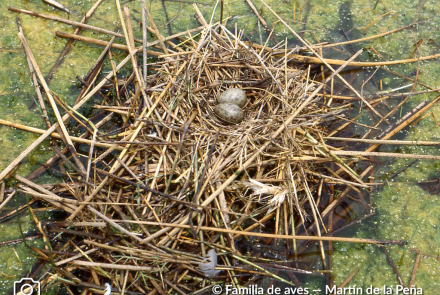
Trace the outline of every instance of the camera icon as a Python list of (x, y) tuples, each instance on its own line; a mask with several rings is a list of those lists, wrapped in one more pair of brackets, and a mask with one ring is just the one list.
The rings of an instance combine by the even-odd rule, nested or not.
[(14, 284), (14, 295), (40, 295), (40, 283), (39, 281), (35, 281), (31, 278), (23, 278), (19, 281), (15, 281)]

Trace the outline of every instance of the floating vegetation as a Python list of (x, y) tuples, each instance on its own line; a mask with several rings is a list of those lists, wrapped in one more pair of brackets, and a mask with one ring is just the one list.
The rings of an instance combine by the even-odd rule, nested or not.
[[(402, 92), (402, 87), (366, 96), (340, 75), (347, 67), (370, 67), (412, 63), (438, 58), (439, 54), (414, 57), (402, 60), (369, 62), (355, 61), (364, 50), (360, 50), (347, 60), (328, 59), (321, 56), (321, 49), (382, 37), (406, 29), (410, 26), (361, 39), (334, 44), (309, 44), (262, 0), (263, 4), (302, 44), (291, 49), (286, 41), (272, 42), (273, 30), (249, 0), (248, 4), (266, 30), (267, 39), (258, 44), (250, 42), (240, 28), (231, 29), (225, 16), (218, 22), (201, 14), (197, 4), (193, 5), (200, 27), (166, 37), (161, 35), (144, 2), (141, 8), (144, 33), (141, 40), (135, 37), (130, 9), (116, 1), (122, 32), (118, 33), (85, 23), (87, 17), (78, 22), (11, 7), (12, 12), (27, 14), (110, 35), (110, 41), (61, 32), (57, 36), (106, 47), (86, 76), (79, 79), (83, 89), (72, 106), (48, 87), (19, 22), (19, 38), (23, 46), (40, 109), (47, 127), (43, 130), (0, 119), (0, 124), (39, 134), (38, 138), (0, 173), (0, 181), (15, 179), (18, 185), (7, 187), (3, 181), (0, 197), (6, 196), (3, 206), (17, 193), (31, 198), (27, 204), (11, 210), (9, 216), (28, 209), (44, 241), (44, 248), (31, 248), (50, 271), (41, 272), (41, 267), (32, 268), (29, 277), (39, 280), (43, 290), (59, 283), (73, 295), (87, 290), (128, 294), (165, 293), (195, 294), (211, 291), (214, 285), (223, 284), (237, 287), (261, 283), (266, 279), (300, 289), (305, 277), (326, 277), (332, 286), (331, 246), (335, 243), (343, 242), (381, 249), (403, 287), (403, 282), (385, 245), (403, 248), (402, 262), (419, 225), (409, 240), (371, 237), (353, 238), (338, 235), (341, 231), (374, 215), (369, 197), (372, 188), (391, 187), (388, 177), (383, 183), (375, 183), (370, 179), (376, 164), (373, 159), (382, 157), (439, 160), (439, 155), (386, 152), (377, 151), (381, 145), (438, 146), (440, 142), (391, 140), (400, 130), (420, 121), (440, 98), (420, 103), (404, 114), (399, 104), (385, 113), (376, 106), (386, 100), (439, 91), (434, 89), (418, 92)], [(25, 178), (15, 170), (31, 151), (49, 137), (53, 138), (52, 146), (56, 155)], [(221, 97), (229, 88), (246, 95), (233, 105), (240, 116), (228, 117), (218, 110), (218, 106), (230, 105)], [(56, 172), (63, 182), (38, 185), (36, 179), (47, 171)], [(350, 118), (350, 110), (360, 108), (376, 125), (370, 126)], [(55, 219), (39, 219), (37, 203), (58, 212)], [(88, 117), (79, 109), (98, 96), (100, 103), (92, 106), (93, 113)], [(352, 138), (354, 126), (361, 126), (368, 130), (362, 138)], [(354, 95), (339, 95), (334, 87), (349, 89)], [(344, 281), (345, 286), (361, 270), (358, 266)], [(114, 58), (114, 49), (128, 52), (123, 59)], [(355, 205), (363, 207), (365, 214), (358, 217), (354, 212)], [(110, 61), (111, 71), (103, 73), (105, 61)], [(147, 42), (146, 30), (157, 39)], [(396, 112), (402, 112), (399, 119), (391, 120)], [(319, 254), (310, 260), (310, 250)], [(73, 136), (74, 125), (81, 135)], [(87, 15), (99, 6), (99, 0)]]

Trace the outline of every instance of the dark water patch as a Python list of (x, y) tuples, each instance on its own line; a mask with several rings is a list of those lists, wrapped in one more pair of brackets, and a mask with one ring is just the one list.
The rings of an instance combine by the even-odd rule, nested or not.
[(420, 182), (416, 184), (425, 191), (432, 195), (439, 195), (440, 193), (440, 178), (438, 177), (434, 179), (431, 179), (425, 182)]

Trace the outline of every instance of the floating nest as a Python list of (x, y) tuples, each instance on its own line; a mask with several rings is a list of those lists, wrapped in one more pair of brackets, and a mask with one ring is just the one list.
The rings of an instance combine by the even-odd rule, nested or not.
[[(322, 275), (329, 270), (324, 242), (341, 241), (380, 244), (394, 242), (377, 240), (334, 237), (337, 228), (353, 224), (342, 212), (329, 219), (330, 213), (341, 204), (337, 201), (352, 191), (352, 197), (369, 211), (370, 207), (361, 190), (369, 186), (361, 179), (372, 171), (373, 165), (365, 165), (358, 171), (357, 160), (365, 160), (368, 154), (344, 152), (341, 146), (330, 145), (329, 139), (342, 132), (349, 133), (353, 122), (346, 117), (352, 105), (359, 106), (357, 99), (333, 95), (333, 88), (328, 86), (337, 73), (331, 72), (322, 79), (320, 69), (297, 58), (301, 48), (287, 49), (284, 42), (272, 47), (245, 42), (241, 31), (233, 33), (220, 24), (208, 25), (199, 12), (199, 18), (204, 26), (197, 38), (180, 38), (169, 48), (158, 44), (154, 52), (162, 51), (159, 58), (148, 64), (148, 75), (144, 75), (147, 66), (139, 66), (141, 49), (130, 45), (130, 34), (126, 33), (129, 55), (104, 78), (98, 78), (103, 60), (109, 55), (113, 40), (108, 44), (96, 66), (83, 81), (84, 87), (75, 107), (71, 108), (55, 97), (61, 106), (82, 125), (83, 134), (80, 138), (69, 136), (88, 156), (87, 161), (76, 161), (78, 147), (68, 146), (65, 150), (55, 149), (57, 155), (36, 172), (25, 178), (17, 176), (19, 191), (63, 212), (60, 219), (40, 221), (33, 215), (46, 242), (46, 249), (35, 249), (42, 261), (48, 263), (52, 270), (39, 277), (44, 288), (58, 281), (77, 294), (83, 289), (104, 290), (128, 294), (189, 294), (210, 293), (213, 286), (219, 284), (242, 286), (250, 284), (269, 285), (267, 279), (299, 287), (304, 275)], [(220, 94), (231, 88), (242, 89), (246, 95), (242, 118), (235, 124), (228, 123), (215, 112)], [(64, 182), (40, 186), (30, 180), (49, 168), (64, 176)], [(92, 118), (85, 118), (75, 110), (96, 93), (102, 97), (102, 104), (96, 106)], [(135, 65), (131, 74), (123, 78), (116, 73), (126, 64)], [(316, 269), (316, 260), (321, 257), (322, 270)]]

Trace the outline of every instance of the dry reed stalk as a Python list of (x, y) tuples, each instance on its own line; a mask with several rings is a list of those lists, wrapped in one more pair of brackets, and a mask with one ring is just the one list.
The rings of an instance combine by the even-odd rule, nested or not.
[[(25, 50), (27, 56), (31, 62), (37, 76), (40, 82), (45, 91), (47, 97), (52, 107), (53, 112), (54, 112), (60, 128), (63, 139), (69, 150), (74, 154), (76, 154), (76, 151), (73, 145), (73, 143), (67, 130), (62, 119), (57, 107), (56, 103), (46, 82), (39, 68), (31, 50), (22, 32), (19, 32), (18, 35), (20, 39)], [(80, 169), (84, 170), (84, 167), (80, 164)], [(77, 163), (80, 163), (78, 160)]]
[[(431, 55), (425, 56), (418, 58), (414, 58), (402, 60), (387, 61), (381, 62), (350, 62), (349, 66), (360, 67), (371, 67), (386, 66), (403, 64), (412, 63), (420, 61), (430, 60), (439, 58), (440, 54), (435, 54)], [(326, 58), (322, 60), (318, 58), (298, 55), (291, 55), (290, 58), (295, 58), (298, 62), (305, 63), (321, 64), (338, 65), (342, 65), (345, 61), (341, 60), (331, 59)]]
[[(150, 13), (146, 6), (143, 2), (142, 7), (144, 9), (151, 24), (161, 47), (164, 53), (167, 54), (169, 53), (164, 43), (164, 41), (161, 35), (158, 30), (153, 18)], [(118, 1), (117, 3), (119, 3)]]
[(251, 0), (246, 0), (246, 2), (249, 6), (254, 14), (255, 14), (259, 21), (264, 26), (267, 31), (271, 31), (270, 30), (265, 20), (261, 16), (258, 11), (255, 7)]
[(58, 2), (54, 0), (44, 0), (42, 1), (49, 5), (56, 8), (61, 10), (69, 14), (71, 13), (70, 10), (63, 5)]
[(331, 137), (324, 137), (324, 139), (329, 140), (339, 141), (364, 143), (392, 145), (402, 145), (423, 146), (436, 146), (440, 145), (440, 142), (434, 141), (421, 141), (417, 140), (413, 141), (397, 140), (393, 140), (371, 139), (365, 139), (353, 138)]
[(12, 193), (4, 199), (3, 199), (1, 204), (0, 205), (0, 210), (5, 206), (6, 206), (11, 199), (15, 196), (15, 191)]
[[(371, 156), (376, 157), (384, 157), (403, 158), (424, 159), (440, 160), (440, 156), (428, 155), (407, 154), (397, 153), (380, 152), (356, 151), (333, 151), (332, 153), (336, 155), (346, 156), (363, 157), (367, 157)], [(307, 152), (311, 154), (313, 153)]]
[[(45, 130), (33, 127), (27, 126), (21, 124), (8, 121), (1, 119), (0, 120), (0, 124), (2, 125), (11, 127), (30, 132), (37, 134), (45, 134)], [(72, 142), (81, 143), (85, 144), (92, 145), (93, 141), (93, 140), (86, 139), (79, 137), (73, 136), (69, 136), (72, 141)], [(122, 147), (116, 146), (115, 147), (116, 142), (115, 144), (100, 142), (94, 142), (94, 145), (105, 148), (114, 148), (122, 151)], [(62, 139), (61, 135), (55, 132), (54, 132), (50, 134), (50, 136), (57, 139)]]
[[(38, 192), (23, 186), (19, 186), (19, 192), (20, 192), (31, 195), (35, 197), (40, 198), (46, 200), (46, 199), (50, 201), (57, 201), (57, 205), (55, 206), (60, 206), (61, 203), (69, 203), (69, 205), (77, 205), (85, 202), (80, 202), (75, 200), (69, 199), (65, 199), (60, 197), (47, 194), (41, 193)], [(77, 209), (73, 206), (73, 210)]]
[(0, 183), (0, 203), (4, 201), (5, 193), (5, 183), (6, 182), (2, 181)]
[(59, 209), (72, 214), (77, 207), (72, 204), (70, 204), (64, 205), (64, 204), (60, 202), (54, 197), (39, 193), (36, 191), (32, 189), (23, 187), (19, 185), (17, 186), (21, 189), (18, 191), (27, 195), (32, 196), (36, 198), (44, 201), (51, 204), (55, 207)]
[[(199, 229), (204, 231), (208, 231), (228, 233), (234, 234), (237, 236), (243, 236), (241, 235), (250, 236), (261, 237), (292, 240), (328, 241), (351, 242), (356, 243), (381, 244), (404, 244), (404, 241), (382, 240), (369, 239), (355, 238), (335, 237), (321, 236), (304, 236), (290, 235), (270, 234), (254, 232), (246, 231), (231, 230), (220, 228), (200, 226)], [(156, 225), (168, 227), (174, 227), (190, 229), (189, 225), (169, 223), (163, 223), (142, 221), (140, 222), (125, 220), (113, 220), (114, 223), (130, 223), (137, 224), (135, 223), (145, 224)]]
[[(47, 112), (43, 98), (39, 85), (38, 80), (31, 61), (29, 56), (26, 53), (26, 58), (31, 76), (34, 88), (37, 95), (38, 100), (40, 108), (42, 112), (47, 128), (50, 128), (51, 125)], [(21, 21), (17, 21), (19, 28), (19, 32), (20, 32), (24, 35), (23, 29), (21, 25)]]
[(360, 271), (361, 267), (359, 266), (360, 267), (356, 267), (342, 283), (338, 285), (339, 286), (337, 287), (342, 289), (349, 284), (351, 280), (355, 277), (358, 272)]
[[(106, 46), (109, 45), (109, 42), (89, 37), (81, 36), (63, 32), (57, 31), (56, 30), (55, 34), (57, 37), (80, 41), (88, 43), (102, 46)], [(117, 43), (114, 43), (110, 45), (113, 48), (128, 51), (128, 46), (126, 45), (121, 44)], [(159, 56), (163, 54), (160, 52), (154, 51), (152, 50), (148, 50), (147, 53), (152, 56)]]
[(392, 268), (397, 280), (402, 287), (405, 287), (403, 280), (395, 263), (389, 252), (386, 248), (386, 247), (381, 246), (381, 248), (385, 254), (387, 259), (387, 262), (390, 264), (391, 268)]
[[(314, 200), (306, 179), (303, 169), (301, 170), (304, 181), (306, 195), (311, 209), (316, 230), (317, 230), (317, 235), (319, 238), (323, 238), (322, 237), (320, 226), (320, 221), (323, 228), (326, 233), (327, 231), (325, 226), (323, 223), (322, 218), (320, 214), (315, 201)], [(324, 251), (324, 246), (322, 242), (322, 240), (318, 240), (319, 246), (319, 250), (321, 258), (321, 262), (323, 263), (323, 268), (325, 269), (327, 268), (327, 264), (325, 255)]]
[(386, 36), (409, 28), (417, 25), (421, 23), (419, 22), (415, 23), (413, 23), (402, 27), (381, 33), (371, 36), (352, 40), (341, 42), (327, 44), (317, 45), (311, 45), (311, 47), (315, 49), (331, 47), (340, 46), (357, 43), (371, 40)]
[(420, 263), (421, 255), (421, 253), (420, 252), (416, 252), (416, 258), (414, 264), (413, 270), (411, 276), (410, 281), (408, 286), (411, 287), (415, 285), (415, 281), (417, 273), (418, 268)]
[(123, 265), (117, 264), (111, 263), (113, 264), (107, 263), (97, 263), (88, 261), (84, 261), (74, 260), (68, 263), (81, 266), (97, 267), (111, 269), (125, 270), (140, 271), (146, 271), (150, 272), (155, 271), (160, 271), (160, 269), (158, 268), (139, 266)]

